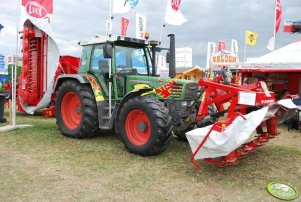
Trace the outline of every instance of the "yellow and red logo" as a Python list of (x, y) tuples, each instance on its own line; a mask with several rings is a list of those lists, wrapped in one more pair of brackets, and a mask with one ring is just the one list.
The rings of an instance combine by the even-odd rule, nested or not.
[(175, 84), (177, 83), (173, 80), (164, 85), (158, 88), (156, 88), (156, 93), (160, 95), (161, 97), (166, 98), (170, 97), (171, 95), (171, 89), (172, 89), (174, 84)]

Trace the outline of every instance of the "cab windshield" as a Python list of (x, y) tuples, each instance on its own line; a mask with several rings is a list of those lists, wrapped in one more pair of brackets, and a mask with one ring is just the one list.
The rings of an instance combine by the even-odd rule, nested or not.
[(148, 65), (146, 64), (149, 64), (151, 70), (150, 58), (148, 53), (144, 48), (117, 46), (115, 48), (115, 62), (116, 72), (125, 73), (135, 75), (149, 75)]

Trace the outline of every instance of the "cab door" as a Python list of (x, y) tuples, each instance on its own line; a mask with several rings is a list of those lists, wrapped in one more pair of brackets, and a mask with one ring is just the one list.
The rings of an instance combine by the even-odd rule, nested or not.
[(106, 97), (110, 96), (109, 95), (108, 90), (109, 92), (109, 69), (111, 65), (111, 59), (105, 58), (104, 59), (103, 48), (104, 44), (96, 44), (98, 45), (94, 45), (92, 49), (90, 67), (89, 72), (95, 76), (98, 80), (101, 86)]

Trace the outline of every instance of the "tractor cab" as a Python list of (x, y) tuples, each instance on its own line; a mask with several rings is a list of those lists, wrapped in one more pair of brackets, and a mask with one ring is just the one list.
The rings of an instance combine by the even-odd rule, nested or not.
[(151, 57), (150, 52), (145, 41), (126, 37), (124, 38), (120, 37), (116, 37), (109, 40), (106, 38), (95, 38), (86, 42), (80, 42), (83, 48), (79, 71), (79, 74), (90, 74), (96, 77), (100, 84), (105, 96), (109, 98), (109, 82), (112, 81), (112, 88), (114, 89), (113, 98), (120, 99), (126, 94), (126, 88), (125, 84), (127, 76), (133, 75), (150, 76), (152, 70)]
[[(119, 37), (113, 37), (109, 40), (106, 38), (95, 38), (88, 41), (83, 41), (79, 43), (83, 48), (79, 70), (78, 74), (88, 74), (94, 76), (99, 83), (103, 92), (103, 94), (107, 99), (120, 100), (131, 91), (143, 88), (151, 89), (151, 93), (159, 99), (163, 99), (192, 100), (194, 96), (190, 97), (185, 96), (185, 91), (194, 90), (190, 94), (197, 95), (197, 83), (192, 81), (164, 78), (160, 78), (156, 75), (155, 54), (154, 50), (156, 45), (150, 45), (143, 40), (133, 38), (117, 36)], [(174, 77), (175, 73), (174, 54), (174, 42), (172, 42), (169, 57), (170, 65), (170, 77)], [(112, 94), (110, 94), (110, 89), (112, 90)], [(173, 34), (170, 38), (174, 38)]]

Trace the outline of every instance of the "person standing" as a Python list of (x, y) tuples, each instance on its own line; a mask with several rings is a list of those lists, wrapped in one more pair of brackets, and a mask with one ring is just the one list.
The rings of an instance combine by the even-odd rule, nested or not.
[(223, 80), (226, 85), (230, 85), (232, 77), (232, 74), (230, 70), (227, 70), (229, 69), (225, 66), (223, 66), (221, 72), (221, 74), (223, 78)]

